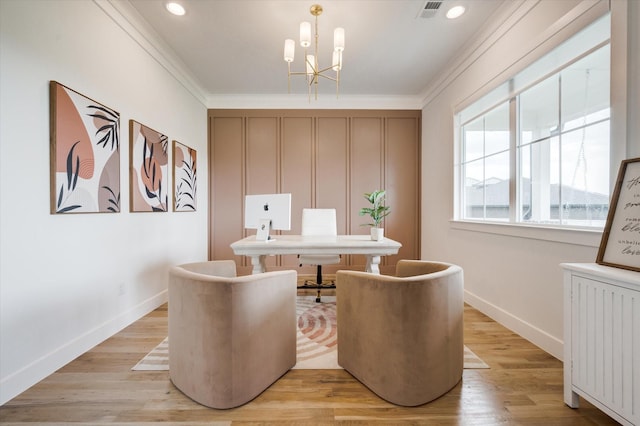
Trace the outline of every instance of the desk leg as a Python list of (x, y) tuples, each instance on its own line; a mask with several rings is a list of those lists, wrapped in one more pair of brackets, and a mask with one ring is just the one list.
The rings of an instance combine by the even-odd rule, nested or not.
[(380, 274), (379, 266), (381, 258), (381, 256), (375, 255), (366, 255), (366, 267), (365, 272), (373, 273), (376, 274)]
[(252, 274), (257, 274), (261, 273), (266, 272), (266, 255), (254, 255), (256, 256), (251, 256), (251, 263), (253, 267), (252, 272)]

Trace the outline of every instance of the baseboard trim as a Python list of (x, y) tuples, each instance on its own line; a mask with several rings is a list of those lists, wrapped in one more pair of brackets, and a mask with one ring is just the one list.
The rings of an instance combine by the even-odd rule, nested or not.
[(111, 319), (79, 336), (33, 362), (16, 372), (0, 380), (0, 405), (4, 404), (76, 358), (160, 306), (168, 301), (168, 291), (164, 290), (121, 313)]
[(553, 336), (497, 306), (466, 290), (464, 297), (465, 302), (502, 325), (539, 347), (559, 360), (563, 360), (563, 350), (564, 346), (563, 341)]

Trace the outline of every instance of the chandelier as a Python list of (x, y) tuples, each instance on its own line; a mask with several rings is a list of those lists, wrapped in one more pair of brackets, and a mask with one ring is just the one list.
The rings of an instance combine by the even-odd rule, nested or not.
[(334, 48), (331, 65), (324, 68), (320, 68), (318, 60), (318, 17), (323, 11), (322, 5), (315, 4), (310, 7), (310, 12), (315, 18), (315, 25), (313, 53), (309, 54), (308, 49), (311, 45), (311, 27), (310, 23), (305, 21), (300, 24), (300, 44), (304, 49), (305, 67), (305, 71), (291, 72), (291, 63), (294, 59), (295, 43), (293, 39), (286, 39), (284, 47), (284, 59), (287, 63), (288, 69), (288, 91), (291, 92), (291, 75), (305, 75), (308, 87), (309, 102), (311, 100), (312, 86), (317, 101), (318, 87), (320, 77), (336, 82), (336, 98), (339, 94), (339, 79), (342, 66), (342, 53), (344, 49), (345, 36), (344, 29), (339, 27), (334, 29)]

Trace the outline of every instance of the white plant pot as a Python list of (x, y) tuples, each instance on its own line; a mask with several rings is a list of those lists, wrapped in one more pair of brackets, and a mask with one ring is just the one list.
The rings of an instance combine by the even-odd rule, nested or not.
[(371, 227), (371, 239), (375, 241), (381, 241), (384, 237), (384, 228)]

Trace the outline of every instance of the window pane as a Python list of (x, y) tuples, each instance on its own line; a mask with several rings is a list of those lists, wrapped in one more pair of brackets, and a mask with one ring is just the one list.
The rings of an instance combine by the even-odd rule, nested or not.
[(554, 137), (537, 142), (533, 144), (519, 148), (521, 174), (520, 179), (520, 212), (522, 221), (534, 223), (554, 223), (558, 221), (559, 177), (559, 147), (558, 138)]
[(572, 129), (601, 120), (609, 118), (609, 69), (608, 65), (609, 57), (609, 46), (606, 46), (565, 69), (561, 74), (563, 131)]
[(484, 218), (484, 190), (483, 186), (484, 176), (484, 162), (482, 159), (468, 163), (464, 165), (465, 198), (464, 203), (464, 218)]
[(519, 204), (520, 220), (526, 222), (532, 219), (531, 181), (531, 145), (526, 145), (518, 149), (519, 173), (520, 176), (518, 192), (519, 196)]
[(485, 117), (485, 155), (489, 155), (504, 151), (509, 149), (509, 112), (508, 103), (505, 103), (489, 112)]
[(463, 126), (463, 132), (464, 154), (463, 161), (466, 162), (474, 160), (482, 157), (484, 152), (484, 121), (482, 117), (471, 122)]
[(522, 93), (519, 97), (520, 129), (520, 144), (525, 144), (537, 140), (551, 136), (552, 132), (557, 132), (559, 127), (558, 125), (559, 109), (558, 101), (559, 97), (559, 87), (558, 76), (554, 75)]
[(560, 192), (561, 159), (560, 141), (560, 137), (553, 137), (550, 141), (551, 146), (550, 151), (549, 179), (550, 185), (550, 207), (549, 205), (550, 213), (550, 222), (554, 224), (560, 224), (560, 212), (559, 208)]
[(609, 129), (608, 121), (563, 134), (562, 139), (562, 190), (561, 197), (563, 222), (573, 224), (579, 224), (591, 226), (603, 226), (607, 217), (609, 198), (609, 145), (608, 141)]
[(509, 152), (504, 152), (486, 158), (485, 165), (486, 169), (485, 176), (487, 177), (484, 183), (485, 191), (486, 218), (491, 219), (509, 219)]

